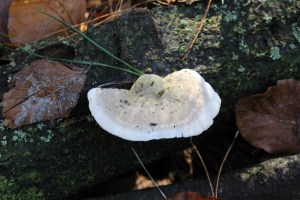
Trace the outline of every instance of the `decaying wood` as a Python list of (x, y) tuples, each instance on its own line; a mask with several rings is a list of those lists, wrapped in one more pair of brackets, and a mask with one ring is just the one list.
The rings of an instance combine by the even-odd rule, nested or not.
[[(97, 27), (89, 28), (88, 34), (104, 47), (122, 59), (143, 70), (150, 67), (154, 73), (164, 75), (172, 71), (187, 67), (197, 69), (220, 95), (222, 102), (220, 114), (216, 117), (214, 125), (207, 131), (194, 139), (202, 154), (212, 151), (223, 151), (224, 144), (228, 144), (236, 131), (233, 110), (234, 101), (242, 97), (264, 91), (278, 80), (292, 78), (300, 80), (299, 49), (297, 22), (299, 14), (299, 4), (286, 0), (282, 1), (251, 2), (247, 5), (242, 5), (243, 1), (225, 1), (227, 8), (216, 2), (211, 9), (202, 33), (185, 61), (181, 61), (181, 57), (198, 27), (199, 19), (205, 8), (202, 1), (191, 6), (181, 5), (175, 7), (155, 9), (151, 11), (139, 10), (124, 14), (120, 18)], [(87, 80), (78, 103), (67, 119), (60, 119), (37, 123), (12, 130), (0, 125), (0, 195), (9, 199), (18, 198), (63, 199), (70, 197), (84, 197), (86, 189), (98, 183), (102, 183), (120, 174), (136, 168), (138, 164), (131, 150), (133, 146), (146, 164), (191, 146), (189, 139), (174, 139), (145, 142), (129, 142), (113, 136), (103, 131), (93, 120), (88, 111), (86, 94), (89, 89), (104, 83), (133, 80), (137, 77), (113, 70), (92, 67), (87, 74)], [(116, 62), (90, 45), (87, 41), (81, 41), (75, 48), (75, 56), (70, 48), (62, 45), (54, 46), (38, 51), (42, 54), (85, 60), (89, 59), (120, 66)], [(7, 89), (7, 82), (14, 73), (36, 58), (30, 57), (25, 53), (16, 52), (15, 60), (16, 66), (0, 66), (0, 102)], [(252, 155), (254, 148), (241, 146), (231, 153), (237, 158), (245, 158), (239, 167), (244, 167), (255, 160)], [(229, 185), (228, 189), (223, 185), (220, 194), (225, 197), (231, 197), (230, 192), (240, 193)], [(259, 191), (263, 190), (260, 185), (256, 186), (249, 182), (243, 186)], [(255, 175), (259, 179), (259, 172)], [(4, 120), (1, 114), (0, 121)]]
[[(246, 200), (260, 199), (267, 200), (284, 200), (286, 199), (295, 200), (300, 198), (299, 184), (300, 172), (300, 154), (297, 155), (284, 157), (266, 161), (252, 167), (241, 170), (240, 171), (226, 174), (225, 173), (221, 179), (221, 184), (219, 197), (223, 199)], [(199, 192), (201, 194), (206, 195), (210, 195), (210, 190), (206, 179), (202, 181), (193, 182), (162, 187), (160, 188), (165, 194), (168, 197), (180, 192), (187, 191)], [(111, 200), (109, 199), (118, 200), (163, 200), (162, 195), (158, 192), (157, 187), (145, 190), (138, 191), (102, 198), (95, 198), (92, 200)]]

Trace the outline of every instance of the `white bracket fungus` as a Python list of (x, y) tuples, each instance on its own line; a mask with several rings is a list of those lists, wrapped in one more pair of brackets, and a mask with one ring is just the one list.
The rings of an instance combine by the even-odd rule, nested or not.
[(127, 140), (136, 141), (146, 141), (156, 139), (180, 137), (187, 137), (199, 135), (213, 124), (213, 118), (218, 114), (221, 103), (221, 99), (213, 89), (196, 71), (189, 69), (184, 69), (173, 73), (163, 78), (159, 76), (151, 74), (146, 74), (139, 77), (130, 90), (121, 89), (103, 88), (96, 88), (92, 89), (88, 92), (89, 108), (93, 116), (97, 122), (103, 129), (112, 134)]

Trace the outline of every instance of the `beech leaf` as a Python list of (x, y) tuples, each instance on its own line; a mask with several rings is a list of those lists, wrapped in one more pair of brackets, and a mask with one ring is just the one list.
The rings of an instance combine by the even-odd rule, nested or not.
[(292, 79), (286, 80), (279, 80), (276, 86), (268, 88), (265, 94), (258, 94), (238, 100), (235, 104), (235, 110), (237, 126), (240, 131), (242, 136), (251, 144), (256, 147), (263, 149), (269, 153), (273, 154), (278, 153), (296, 153), (300, 152), (300, 83)]
[(22, 44), (28, 44), (43, 38), (46, 36), (56, 32), (61, 29), (67, 28), (63, 24), (59, 23), (48, 17), (37, 12), (37, 10), (43, 10), (50, 13), (55, 16), (59, 16), (59, 18), (69, 23), (74, 25), (79, 24), (84, 21), (84, 17), (86, 9), (86, 2), (82, 0), (25, 0), (14, 0), (9, 10), (8, 30), (8, 34), (12, 43), (19, 45)]
[(42, 121), (50, 120), (62, 117), (68, 117), (70, 111), (74, 108), (77, 103), (80, 93), (83, 88), (86, 75), (85, 76), (85, 71), (79, 68), (72, 68), (61, 63), (43, 59), (32, 62), (29, 66), (25, 67), (13, 76), (11, 83), (9, 85), (10, 89), (3, 97), (3, 108), (2, 112), (4, 117), (4, 125), (10, 128), (17, 128), (24, 125)]

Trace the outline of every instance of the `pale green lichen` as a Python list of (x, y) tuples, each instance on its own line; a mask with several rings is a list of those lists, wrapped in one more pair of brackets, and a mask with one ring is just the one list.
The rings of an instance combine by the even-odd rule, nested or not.
[(292, 33), (295, 38), (296, 38), (299, 43), (300, 43), (300, 29), (295, 22), (293, 25), (292, 23)]
[(286, 45), (286, 42), (282, 41), (280, 41), (280, 43), (282, 46), (283, 49)]
[(232, 53), (232, 60), (238, 60), (239, 56), (233, 52)]
[(258, 52), (254, 55), (257, 57), (265, 57), (266, 53), (267, 52)]
[(50, 142), (53, 137), (53, 135), (52, 130), (49, 130), (47, 131), (48, 135), (46, 136), (42, 136), (41, 135), (40, 140), (45, 142), (47, 143)]
[(241, 173), (240, 176), (242, 181), (248, 181), (251, 177), (250, 173)]
[(296, 45), (292, 43), (293, 44), (289, 44), (289, 48), (293, 50), (297, 48), (297, 46)]
[(241, 40), (239, 44), (239, 49), (243, 52), (247, 54), (249, 54), (250, 50), (248, 45), (246, 44), (244, 40)]
[(6, 129), (4, 126), (3, 122), (5, 121), (1, 120), (0, 121), (0, 130), (3, 131)]
[(22, 49), (25, 51), (32, 51), (33, 47), (31, 45), (27, 44), (24, 44), (26, 45), (21, 48)]
[(237, 16), (236, 11), (224, 11), (224, 19), (228, 24), (228, 22), (232, 22), (237, 20)]
[(7, 144), (7, 136), (3, 136), (1, 141), (1, 145), (4, 146), (8, 145)]
[(47, 126), (43, 123), (39, 123), (38, 125), (37, 123), (37, 127), (36, 125), (37, 129), (41, 130), (45, 127)]
[(15, 60), (11, 61), (9, 65), (12, 67), (15, 67), (16, 65), (15, 61), (13, 61)]
[(263, 17), (262, 18), (266, 24), (270, 24), (271, 23), (273, 18), (271, 18), (273, 17), (265, 13)]
[(12, 76), (10, 73), (7, 78), (7, 83), (10, 83), (11, 82), (13, 77)]
[(63, 44), (67, 45), (71, 45), (71, 41), (70, 40), (66, 40), (65, 37), (61, 37), (61, 40)]
[(241, 65), (240, 66), (238, 69), (239, 72), (244, 72), (246, 68)]
[(270, 58), (274, 59), (272, 60), (276, 60), (280, 58), (281, 58), (280, 51), (281, 50), (277, 47), (271, 47), (270, 50)]
[(241, 25), (240, 23), (239, 25), (235, 25), (233, 29), (233, 31), (241, 35), (244, 35), (246, 31), (246, 29), (244, 29)]
[(27, 142), (27, 133), (21, 130), (15, 130), (13, 133), (12, 139), (10, 139), (14, 142)]

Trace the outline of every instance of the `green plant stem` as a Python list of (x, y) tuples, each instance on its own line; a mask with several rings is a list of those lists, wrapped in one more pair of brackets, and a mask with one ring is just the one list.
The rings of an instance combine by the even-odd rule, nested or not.
[(112, 66), (110, 65), (97, 62), (88, 61), (80, 60), (72, 60), (60, 58), (50, 57), (44, 56), (34, 53), (34, 52), (23, 49), (25, 51), (28, 53), (37, 57), (49, 59), (61, 62), (67, 63), (71, 63), (87, 65), (101, 66), (102, 67), (110, 68), (119, 70), (124, 71), (131, 74), (139, 76), (143, 74), (138, 73), (134, 71), (132, 71), (128, 69), (120, 68), (121, 67)]
[(83, 33), (71, 25), (64, 21), (56, 17), (55, 17), (48, 13), (44, 11), (40, 10), (36, 11), (50, 17), (55, 20), (58, 21), (63, 24), (69, 28), (73, 31), (79, 34), (86, 39), (92, 44), (103, 52), (120, 62), (126, 66), (133, 71), (140, 75), (145, 74), (142, 71), (132, 66), (126, 62), (119, 58), (114, 55), (102, 47), (93, 40), (87, 36), (87, 35)]

